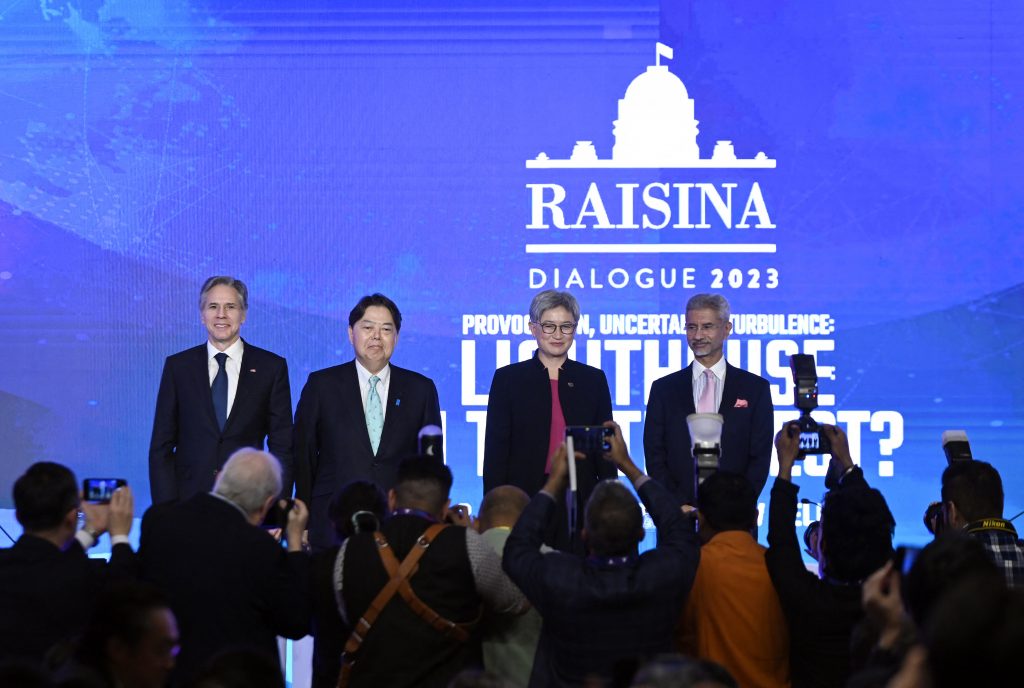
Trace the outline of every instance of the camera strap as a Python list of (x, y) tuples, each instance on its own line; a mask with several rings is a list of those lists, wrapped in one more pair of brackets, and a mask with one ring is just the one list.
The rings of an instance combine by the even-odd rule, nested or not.
[(449, 524), (434, 523), (426, 529), (400, 564), (384, 535), (379, 530), (373, 533), (381, 561), (390, 578), (370, 604), (355, 626), (346, 643), (342, 656), (342, 665), (338, 680), (338, 688), (346, 688), (350, 679), (351, 671), (355, 661), (354, 656), (379, 615), (395, 595), (399, 594), (411, 610), (437, 631), (460, 642), (465, 642), (469, 639), (471, 629), (480, 621), (480, 615), (469, 623), (459, 623), (451, 621), (437, 613), (419, 598), (411, 588), (409, 581), (418, 570), (418, 562), (436, 537)]
[(1009, 533), (1016, 537), (1017, 533), (1012, 523), (1001, 518), (986, 518), (968, 524), (965, 528), (966, 533), (974, 533), (989, 530), (995, 530)]

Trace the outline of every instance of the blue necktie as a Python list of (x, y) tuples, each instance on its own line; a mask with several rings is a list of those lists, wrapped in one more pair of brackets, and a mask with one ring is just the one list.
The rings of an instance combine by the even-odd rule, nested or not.
[(228, 382), (225, 365), (228, 357), (226, 353), (221, 352), (215, 355), (219, 368), (211, 387), (213, 405), (220, 430), (223, 430), (227, 419), (228, 391)]
[(367, 428), (372, 449), (375, 455), (379, 447), (381, 437), (384, 423), (384, 417), (380, 397), (377, 390), (377, 385), (380, 380), (378, 376), (374, 375), (369, 380), (370, 386), (367, 398), (365, 413)]

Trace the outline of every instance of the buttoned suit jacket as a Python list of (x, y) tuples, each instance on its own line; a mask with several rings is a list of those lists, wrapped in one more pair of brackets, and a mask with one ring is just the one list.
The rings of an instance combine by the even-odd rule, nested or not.
[(441, 425), (438, 393), (432, 380), (420, 374), (391, 364), (384, 425), (377, 453), (373, 452), (367, 428), (355, 362), (350, 362), (311, 373), (302, 391), (296, 414), (294, 446), (295, 456), (296, 496), (304, 501), (310, 508), (309, 536), (311, 544), (319, 550), (336, 544), (334, 529), (327, 515), (329, 500), (336, 490), (354, 480), (370, 480), (386, 491), (394, 486), (399, 461), (418, 453), (418, 433), (426, 425)]
[(179, 627), (181, 646), (175, 670), (174, 685), (188, 685), (197, 670), (211, 657), (228, 648), (247, 647), (278, 663), (277, 636), (299, 639), (308, 633), (311, 613), (309, 554), (287, 552), (270, 534), (248, 522), (238, 507), (211, 494), (200, 494), (180, 503), (153, 505), (143, 516), (138, 557), (140, 576), (160, 588), (167, 595)]
[(292, 483), (292, 421), (290, 389), (286, 359), (245, 342), (234, 401), (223, 431), (219, 427), (213, 406), (206, 343), (175, 354), (166, 359), (158, 393), (149, 456), (150, 485), (153, 504), (184, 499), (211, 489), (216, 475), (233, 452), (244, 447), (267, 448), (282, 464), (285, 492)]
[[(695, 469), (692, 454), (692, 443), (686, 421), (687, 416), (696, 412), (693, 397), (692, 365), (655, 381), (650, 391), (644, 428), (644, 447), (647, 472), (670, 490), (680, 504), (695, 505), (694, 484)], [(721, 445), (720, 469), (745, 475), (759, 495), (764, 487), (770, 466), (773, 441), (774, 411), (768, 381), (728, 363), (721, 403), (718, 411), (724, 418)]]

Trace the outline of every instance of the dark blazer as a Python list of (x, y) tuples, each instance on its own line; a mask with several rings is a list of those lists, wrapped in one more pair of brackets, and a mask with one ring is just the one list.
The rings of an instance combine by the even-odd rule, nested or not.
[(177, 619), (181, 642), (174, 675), (176, 685), (186, 685), (203, 663), (223, 649), (246, 646), (279, 663), (276, 636), (299, 639), (308, 633), (311, 610), (309, 554), (289, 553), (264, 530), (249, 523), (237, 507), (211, 494), (198, 494), (183, 502), (151, 506), (142, 521), (139, 556), (140, 576), (161, 588), (167, 595)]
[(502, 567), (544, 619), (530, 683), (530, 687), (580, 685), (589, 673), (609, 677), (616, 662), (671, 651), (671, 635), (694, 579), (699, 561), (699, 549), (692, 521), (683, 516), (673, 496), (654, 480), (647, 480), (637, 491), (658, 529), (658, 546), (626, 562), (610, 562), (559, 552), (541, 553), (540, 546), (546, 524), (555, 514), (554, 500), (545, 493), (538, 493), (524, 511), (506, 541)]
[(0, 550), (0, 659), (15, 657), (40, 662), (51, 647), (69, 639), (81, 631), (88, 622), (95, 599), (105, 583), (111, 576), (131, 577), (135, 558), (129, 544), (118, 544), (113, 547), (109, 564), (102, 560), (89, 558), (76, 539), (62, 551), (45, 539), (26, 534), (21, 536), (11, 548)]
[(149, 455), (150, 486), (153, 504), (184, 499), (211, 489), (216, 475), (229, 456), (240, 447), (263, 448), (265, 438), (268, 450), (282, 463), (285, 491), (291, 486), (292, 428), (291, 399), (286, 359), (245, 342), (234, 403), (223, 431), (219, 429), (212, 402), (206, 343), (166, 358), (158, 394)]
[[(484, 493), (500, 485), (510, 484), (521, 488), (531, 496), (540, 490), (546, 481), (545, 471), (548, 455), (551, 420), (551, 388), (547, 371), (536, 355), (531, 359), (503, 367), (495, 371), (489, 392), (484, 453), (483, 476)], [(566, 425), (599, 425), (612, 418), (611, 396), (604, 371), (567, 359), (559, 374), (559, 398)], [(581, 461), (577, 464), (580, 496), (585, 502), (596, 481), (617, 476), (612, 462), (601, 460), (591, 465)]]
[[(692, 365), (655, 381), (651, 386), (644, 428), (644, 444), (646, 467), (649, 474), (668, 488), (680, 504), (695, 504), (694, 487), (695, 466), (692, 457), (692, 443), (686, 421), (687, 416), (696, 412), (693, 398)], [(774, 411), (768, 382), (760, 377), (728, 364), (719, 412), (724, 419), (720, 468), (746, 476), (759, 495), (767, 480), (773, 443)]]
[(377, 454), (373, 453), (367, 429), (355, 363), (350, 362), (311, 373), (302, 392), (296, 412), (295, 437), (295, 458), (296, 496), (304, 501), (310, 508), (309, 532), (311, 544), (318, 550), (336, 544), (334, 529), (327, 516), (328, 503), (336, 490), (352, 480), (370, 480), (386, 491), (393, 486), (400, 460), (418, 453), (418, 432), (425, 425), (441, 425), (438, 393), (432, 380), (418, 373), (391, 365), (388, 399), (383, 432)]

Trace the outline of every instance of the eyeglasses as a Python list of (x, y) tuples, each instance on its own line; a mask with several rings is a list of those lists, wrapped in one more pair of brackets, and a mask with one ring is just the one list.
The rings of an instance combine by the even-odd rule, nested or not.
[(538, 325), (544, 334), (553, 334), (558, 329), (561, 333), (566, 335), (574, 333), (577, 326), (577, 323), (565, 323), (557, 324), (552, 322), (534, 323), (533, 324)]
[(694, 324), (686, 324), (684, 329), (689, 334), (694, 334), (698, 332), (709, 334), (720, 328), (722, 324), (716, 323), (704, 323), (700, 325)]

